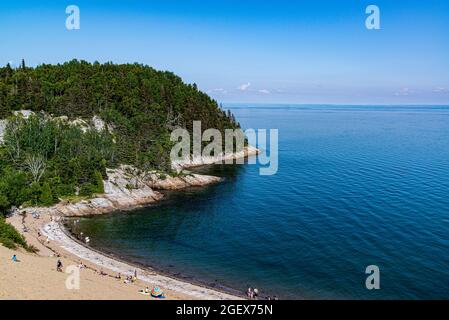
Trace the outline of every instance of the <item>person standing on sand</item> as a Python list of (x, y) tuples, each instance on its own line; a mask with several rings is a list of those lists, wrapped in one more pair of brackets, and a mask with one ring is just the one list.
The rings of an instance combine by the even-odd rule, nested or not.
[(57, 270), (58, 272), (62, 272), (62, 269), (63, 265), (60, 259), (58, 259), (57, 264)]
[(14, 262), (18, 262), (17, 256), (14, 254), (12, 257), (12, 261)]
[(254, 295), (254, 292), (252, 288), (250, 286), (247, 290), (247, 296), (249, 299), (253, 299)]

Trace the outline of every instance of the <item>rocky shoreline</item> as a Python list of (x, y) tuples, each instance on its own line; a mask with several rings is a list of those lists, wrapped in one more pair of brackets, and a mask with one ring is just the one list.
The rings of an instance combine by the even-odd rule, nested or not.
[(64, 200), (53, 206), (49, 207), (27, 207), (18, 211), (31, 214), (36, 213), (58, 216), (73, 217), (99, 215), (111, 213), (115, 211), (128, 210), (134, 209), (154, 203), (163, 199), (163, 194), (156, 190), (179, 190), (183, 188), (205, 186), (220, 182), (222, 178), (194, 174), (183, 177), (172, 177), (156, 178), (149, 180), (141, 180), (127, 177), (122, 169), (108, 170), (108, 180), (104, 180), (105, 193), (88, 200), (82, 200), (74, 203)]
[(74, 202), (63, 200), (57, 204), (51, 207), (30, 207), (18, 210), (22, 213), (30, 213), (49, 214), (54, 216), (73, 217), (99, 215), (111, 213), (117, 211), (129, 210), (145, 206), (159, 201), (163, 199), (163, 194), (158, 191), (165, 190), (179, 190), (192, 187), (202, 187), (221, 182), (222, 178), (213, 176), (196, 174), (184, 171), (184, 168), (189, 168), (221, 162), (231, 159), (247, 158), (258, 154), (258, 148), (249, 147), (239, 153), (226, 156), (213, 157), (205, 159), (175, 164), (173, 165), (180, 173), (176, 176), (168, 176), (154, 172), (148, 173), (143, 173), (130, 166), (123, 165), (116, 169), (107, 169), (108, 179), (104, 181), (104, 194), (98, 195), (91, 199)]
[(229, 161), (233, 161), (241, 159), (245, 159), (253, 156), (257, 156), (260, 152), (260, 150), (252, 146), (248, 146), (241, 151), (236, 153), (219, 155), (215, 157), (198, 157), (181, 161), (176, 161), (171, 164), (174, 169), (182, 170), (182, 169), (198, 167), (206, 165), (209, 165), (217, 163), (223, 163)]

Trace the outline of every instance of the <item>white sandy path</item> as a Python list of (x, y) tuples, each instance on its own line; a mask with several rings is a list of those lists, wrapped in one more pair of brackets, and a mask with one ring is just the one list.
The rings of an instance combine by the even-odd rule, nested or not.
[(154, 273), (133, 266), (113, 259), (83, 246), (66, 235), (57, 222), (51, 222), (44, 225), (41, 232), (50, 239), (59, 243), (62, 248), (80, 258), (123, 275), (134, 275), (134, 271), (137, 271), (139, 280), (146, 282), (152, 285), (161, 287), (194, 297), (201, 300), (240, 300), (240, 297), (235, 296), (192, 284)]

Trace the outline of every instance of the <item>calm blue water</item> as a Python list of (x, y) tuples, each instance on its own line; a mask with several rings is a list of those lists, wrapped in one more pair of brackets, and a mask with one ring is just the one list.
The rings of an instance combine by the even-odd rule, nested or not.
[[(211, 187), (169, 194), (166, 201), (156, 206), (135, 212), (83, 219), (80, 228), (91, 237), (93, 246), (186, 277), (241, 290), (251, 286), (259, 288), (263, 294), (277, 295), (282, 298), (341, 299), (353, 298), (360, 299), (449, 299), (449, 107), (371, 107), (232, 105), (232, 110), (245, 128), (279, 128), (279, 173), (274, 176), (260, 176), (256, 165), (208, 167), (203, 171), (227, 177), (224, 183)], [(365, 287), (365, 267), (373, 264), (379, 266), (381, 273), (381, 291), (368, 291)]]

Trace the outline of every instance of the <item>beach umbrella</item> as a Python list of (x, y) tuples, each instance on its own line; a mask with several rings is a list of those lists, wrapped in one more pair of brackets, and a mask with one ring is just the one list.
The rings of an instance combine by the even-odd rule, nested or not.
[(158, 287), (154, 287), (151, 292), (151, 295), (156, 298), (161, 298), (163, 295), (163, 291)]

